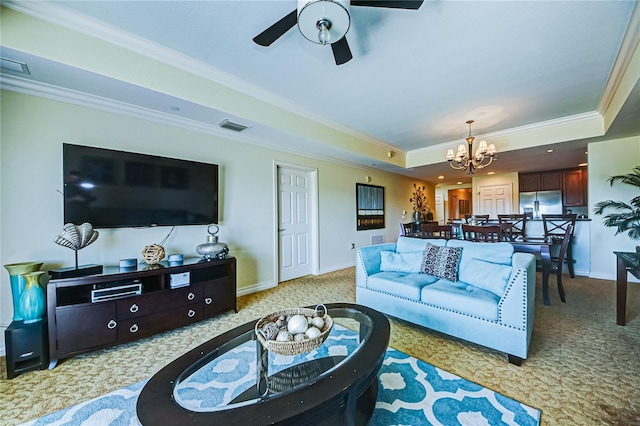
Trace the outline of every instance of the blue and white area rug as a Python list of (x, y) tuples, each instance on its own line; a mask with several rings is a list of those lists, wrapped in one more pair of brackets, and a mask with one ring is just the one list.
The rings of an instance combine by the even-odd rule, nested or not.
[[(540, 425), (540, 411), (447, 372), (389, 347), (378, 375), (380, 383), (377, 404), (369, 425), (373, 426), (404, 425), (459, 425), (463, 426), (480, 425)], [(174, 395), (184, 406), (194, 408), (226, 404), (255, 383), (255, 343), (248, 342), (209, 364), (180, 385), (180, 389)], [(105, 395), (48, 415), (22, 425), (27, 426), (51, 425), (80, 426), (132, 426), (140, 424), (136, 415), (137, 397), (145, 384), (145, 380)], [(324, 345), (312, 352), (294, 357), (271, 355), (270, 364), (271, 373), (284, 369), (300, 361), (299, 357), (310, 358), (345, 355), (357, 344), (357, 333), (336, 324)], [(237, 371), (239, 375), (226, 384), (215, 379), (219, 372)]]

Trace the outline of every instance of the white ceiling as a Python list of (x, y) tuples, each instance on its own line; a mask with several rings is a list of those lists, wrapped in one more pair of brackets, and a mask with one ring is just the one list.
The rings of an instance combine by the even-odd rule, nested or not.
[[(577, 121), (601, 112), (608, 100), (609, 80), (619, 77), (614, 67), (637, 49), (638, 37), (634, 29), (636, 1), (425, 1), (418, 11), (351, 6), (351, 26), (347, 37), (354, 59), (336, 67), (330, 47), (309, 43), (294, 27), (269, 47), (257, 46), (251, 38), (296, 8), (296, 1), (93, 1), (5, 2), (10, 8), (82, 31), (79, 22), (95, 34), (119, 34), (134, 50), (151, 45), (155, 52), (164, 51), (179, 67), (194, 66), (212, 71), (228, 86), (252, 91), (252, 95), (348, 132), (401, 155), (434, 148), (432, 158), (408, 169), (276, 126), (162, 94), (26, 52), (2, 46), (2, 57), (27, 63), (32, 75), (26, 76), (3, 69), (3, 87), (17, 90), (29, 80), (146, 108), (204, 125), (214, 125), (226, 118), (253, 126), (238, 136), (250, 142), (401, 173), (437, 182), (437, 175), (445, 175), (443, 182), (470, 181), (464, 172), (450, 170), (444, 159), (447, 148), (455, 148), (467, 135), (466, 119), (474, 119), (473, 136), (511, 134), (552, 123)], [(531, 144), (515, 144), (519, 149), (499, 152), (499, 160), (490, 167), (496, 173), (573, 167), (586, 159), (587, 141), (640, 134), (640, 85), (638, 81), (611, 127), (576, 139), (570, 136)], [(625, 34), (632, 44), (624, 49)]]

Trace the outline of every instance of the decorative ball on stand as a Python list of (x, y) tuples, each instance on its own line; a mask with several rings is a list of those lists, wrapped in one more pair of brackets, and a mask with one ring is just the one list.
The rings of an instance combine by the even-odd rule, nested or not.
[(152, 244), (144, 247), (142, 252), (143, 261), (149, 265), (158, 264), (165, 256), (165, 248), (158, 244)]

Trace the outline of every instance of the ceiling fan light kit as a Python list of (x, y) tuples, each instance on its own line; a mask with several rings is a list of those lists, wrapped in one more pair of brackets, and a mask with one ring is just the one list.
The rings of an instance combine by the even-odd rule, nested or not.
[(472, 156), (473, 148), (473, 142), (476, 138), (471, 135), (471, 125), (475, 120), (469, 120), (465, 123), (469, 125), (469, 135), (466, 139), (468, 145), (462, 144), (458, 145), (457, 153), (454, 155), (453, 149), (449, 149), (446, 157), (451, 167), (457, 170), (467, 170), (468, 174), (472, 175), (475, 169), (479, 169), (489, 166), (497, 157), (497, 149), (493, 143), (487, 145), (487, 141), (481, 140), (478, 148)]
[(314, 43), (325, 45), (337, 42), (345, 36), (350, 27), (349, 0), (318, 0), (310, 2), (306, 0), (298, 0), (298, 17), (297, 21), (299, 30), (305, 38)]
[(336, 65), (341, 65), (351, 60), (352, 56), (346, 37), (348, 31), (350, 27), (350, 6), (359, 6), (415, 10), (421, 7), (424, 0), (298, 0), (298, 7), (253, 38), (254, 43), (263, 46), (268, 47), (297, 24), (300, 32), (308, 40), (314, 43), (324, 45), (331, 45)]

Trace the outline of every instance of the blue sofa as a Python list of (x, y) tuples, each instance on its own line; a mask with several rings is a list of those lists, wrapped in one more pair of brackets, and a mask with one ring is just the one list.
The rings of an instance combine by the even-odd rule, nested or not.
[[(533, 326), (536, 271), (534, 254), (514, 252), (512, 245), (506, 242), (494, 243), (473, 242), (460, 240), (426, 239), (399, 237), (397, 243), (388, 243), (360, 248), (356, 252), (356, 302), (395, 317), (508, 354), (509, 362), (518, 366), (527, 357)], [(426, 268), (430, 273), (420, 272)]]

